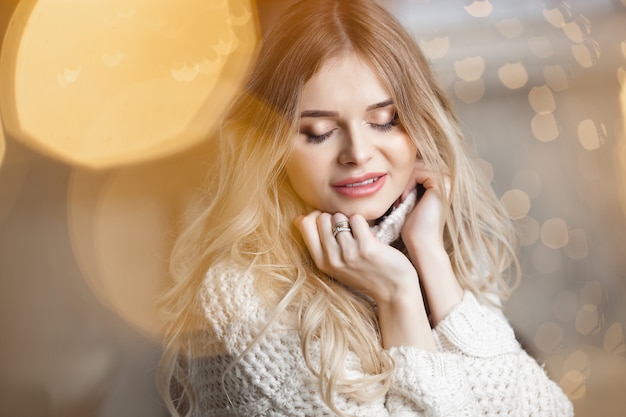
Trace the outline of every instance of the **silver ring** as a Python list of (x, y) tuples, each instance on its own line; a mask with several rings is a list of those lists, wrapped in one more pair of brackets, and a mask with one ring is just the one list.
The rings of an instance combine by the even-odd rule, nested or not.
[(333, 228), (333, 236), (336, 237), (338, 233), (345, 232), (351, 232), (352, 230), (350, 226), (348, 221), (340, 221), (335, 224)]

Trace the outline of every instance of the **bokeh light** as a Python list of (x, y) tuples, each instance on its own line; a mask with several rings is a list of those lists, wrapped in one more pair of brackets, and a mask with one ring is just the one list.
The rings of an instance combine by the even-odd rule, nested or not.
[(454, 85), (454, 92), (456, 97), (460, 100), (465, 103), (474, 103), (480, 100), (483, 96), (485, 92), (485, 86), (484, 82), (480, 79), (472, 81), (456, 81)]
[(210, 151), (204, 146), (168, 160), (121, 169), (114, 172), (98, 172), (75, 169), (72, 175), (68, 197), (68, 224), (74, 252), (85, 278), (99, 300), (129, 322), (149, 335), (157, 334), (159, 326), (155, 302), (167, 282), (169, 254), (182, 217), (192, 197), (203, 181), (203, 153)]
[(474, 0), (472, 3), (464, 7), (468, 14), (474, 17), (486, 17), (490, 15), (493, 10), (493, 6), (489, 0)]
[(554, 96), (552, 92), (549, 87), (545, 86), (539, 87), (533, 87), (530, 92), (528, 96), (529, 100), (531, 106), (535, 112), (540, 114), (551, 113), (556, 110), (556, 105)]
[(501, 198), (501, 200), (507, 211), (510, 217), (515, 220), (525, 217), (528, 213), (531, 207), (530, 199), (524, 191), (517, 189), (506, 191)]
[(537, 114), (532, 118), (531, 123), (531, 127), (533, 134), (538, 141), (545, 142), (549, 142), (555, 140), (559, 135), (559, 129), (557, 121), (555, 117), (551, 112), (546, 114)]
[(561, 10), (557, 8), (553, 9), (544, 9), (543, 14), (546, 20), (553, 26), (558, 28), (562, 28), (565, 24), (565, 18)]
[(456, 61), (454, 63), (454, 68), (456, 75), (464, 81), (475, 81), (480, 79), (484, 73), (485, 69), (485, 62), (482, 56), (475, 56), (473, 57), (467, 57), (462, 60)]
[(589, 335), (598, 333), (601, 329), (601, 317), (597, 306), (592, 304), (584, 304), (580, 309), (576, 317), (575, 323), (575, 327), (577, 331), (583, 335)]
[(603, 346), (607, 353), (616, 354), (621, 354), (626, 353), (625, 335), (624, 328), (622, 324), (618, 322), (614, 322), (608, 327), (604, 337)]
[(566, 90), (569, 88), (569, 81), (566, 73), (562, 66), (558, 64), (553, 65), (546, 65), (543, 71), (543, 75), (545, 79), (548, 86), (554, 91), (558, 92)]
[(424, 53), (429, 59), (434, 60), (443, 58), (448, 52), (450, 48), (450, 40), (448, 36), (438, 36), (428, 40), (421, 40), (419, 43)]
[(498, 30), (501, 34), (507, 38), (511, 39), (516, 38), (522, 35), (524, 31), (524, 27), (518, 18), (512, 18), (508, 19), (502, 19), (495, 25)]
[[(144, 378), (127, 392), (138, 398), (150, 383), (145, 364), (127, 361), (124, 355), (155, 362), (157, 354), (134, 351), (113, 338), (88, 313), (76, 320), (60, 320), (87, 305), (106, 314), (106, 322), (128, 334), (127, 323), (151, 336), (158, 332), (153, 301), (167, 277), (168, 255), (182, 213), (203, 175), (201, 155), (211, 150), (192, 140), (205, 137), (248, 61), (238, 54), (246, 36), (257, 43), (256, 18), (244, 11), (251, 5), (271, 10), (293, 1), (186, 0), (176, 3), (174, 13), (158, 16), (166, 0), (136, 0), (8, 0), (21, 6), (12, 22), (9, 45), (0, 58), (2, 96), (13, 97), (18, 80), (15, 64), (4, 72), (9, 57), (17, 65), (17, 50), (36, 41), (34, 26), (23, 23), (41, 16), (40, 7), (70, 7), (63, 29), (82, 30), (84, 39), (68, 39), (59, 47), (63, 30), (47, 38), (57, 50), (39, 49), (49, 55), (48, 70), (30, 66), (24, 77), (38, 71), (44, 75), (25, 87), (49, 84), (28, 99), (52, 100), (51, 87), (71, 105), (83, 108), (73, 116), (54, 110), (65, 125), (52, 127), (86, 131), (95, 141), (84, 151), (68, 138), (66, 144), (74, 155), (67, 157), (34, 143), (50, 134), (24, 135), (22, 121), (2, 97), (6, 133), (6, 152), (0, 172), (0, 222), (3, 254), (0, 270), (4, 283), (19, 283), (25, 292), (1, 291), (10, 300), (2, 335), (14, 349), (3, 357), (14, 371), (4, 379), (25, 380), (28, 375), (47, 381), (44, 389), (34, 392), (69, 409), (84, 387), (96, 385), (110, 392), (130, 385), (97, 377), (135, 368)], [(516, 227), (522, 275), (520, 286), (504, 306), (522, 343), (573, 401), (577, 417), (622, 417), (626, 408), (626, 308), (623, 273), (626, 268), (624, 227), (626, 208), (626, 36), (626, 0), (515, 2), (460, 0), (383, 0), (416, 36), (443, 90), (452, 100), (468, 142), (476, 146), (479, 170), (491, 182)], [(85, 154), (96, 153), (96, 141), (108, 132), (112, 138), (140, 123), (139, 99), (150, 99), (145, 132), (123, 144), (135, 147), (126, 155), (104, 159), (107, 153), (121, 149), (121, 144), (111, 138), (95, 160), (85, 161)], [(113, 320), (82, 285), (81, 275), (102, 303), (125, 320)], [(192, 29), (206, 38), (172, 49)], [(101, 126), (124, 109), (121, 119), (92, 134), (87, 125)], [(190, 25), (182, 25), (184, 9), (200, 9)], [(110, 87), (115, 81), (129, 81), (127, 95)], [(101, 114), (85, 117), (96, 101), (101, 102)], [(34, 309), (51, 311), (33, 325)], [(215, 19), (227, 18), (217, 25), (202, 13), (210, 8)], [(157, 110), (157, 86), (167, 103)], [(220, 77), (214, 85), (226, 93), (209, 91), (212, 77)], [(68, 352), (62, 361), (47, 360), (60, 352)], [(24, 255), (8, 258), (22, 243)], [(148, 58), (156, 64), (139, 74)], [(35, 294), (46, 294), (58, 290), (43, 302)], [(91, 16), (79, 19), (72, 16), (91, 10)], [(231, 32), (210, 39), (222, 27)], [(99, 40), (89, 36), (95, 30), (104, 33)], [(81, 168), (112, 166), (111, 171)], [(49, 161), (48, 156), (80, 166)], [(16, 408), (33, 403), (31, 395)], [(86, 85), (97, 76), (102, 85)], [(32, 415), (58, 415), (45, 410)], [(7, 24), (11, 13), (0, 14)], [(41, 180), (52, 172), (53, 181)], [(167, 112), (171, 117), (153, 121)], [(74, 284), (79, 291), (64, 291)], [(47, 103), (36, 102), (33, 111)]]
[(601, 52), (592, 45), (582, 44), (571, 45), (571, 49), (572, 53), (576, 61), (584, 68), (589, 68), (593, 66), (597, 61)]
[(527, 216), (522, 218), (515, 221), (516, 229), (518, 233), (518, 237), (522, 246), (530, 246), (534, 244), (539, 239), (540, 235), (540, 226), (537, 220), (529, 216)]
[(552, 218), (544, 222), (541, 229), (541, 235), (542, 241), (548, 248), (557, 249), (564, 247), (568, 243), (569, 235), (567, 223), (563, 219), (557, 218)]
[(94, 168), (104, 168), (153, 159), (179, 152), (200, 142), (212, 128), (240, 83), (257, 42), (258, 32), (250, 0), (208, 2), (203, 0), (128, 2), (121, 0), (68, 0), (61, 2), (50, 0), (22, 0), (18, 5), (6, 35), (0, 68), (1, 105), (7, 131), (13, 136), (46, 155), (71, 163)]
[(522, 62), (517, 62), (515, 63), (508, 63), (502, 66), (498, 71), (498, 75), (503, 85), (512, 90), (522, 88), (527, 84), (528, 80), (528, 73)]

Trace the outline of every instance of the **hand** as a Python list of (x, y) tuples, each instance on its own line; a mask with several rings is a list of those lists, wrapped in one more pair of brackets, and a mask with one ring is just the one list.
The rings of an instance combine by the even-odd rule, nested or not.
[[(320, 270), (347, 286), (371, 296), (377, 303), (388, 302), (401, 294), (420, 294), (419, 283), (416, 270), (408, 259), (398, 250), (377, 240), (370, 231), (367, 221), (361, 215), (355, 215), (349, 219), (343, 214), (332, 214), (315, 211), (305, 216), (299, 216), (294, 223), (301, 233), (313, 260)], [(341, 232), (334, 236), (332, 231), (335, 224), (340, 221), (349, 221), (352, 232)]]
[[(436, 347), (422, 297), (416, 270), (406, 256), (396, 249), (377, 240), (370, 231), (367, 221), (361, 215), (354, 215), (349, 219), (343, 214), (332, 214), (315, 211), (305, 216), (299, 216), (294, 222), (301, 234), (314, 262), (320, 270), (347, 286), (371, 296), (376, 302), (378, 309), (378, 320), (384, 349), (388, 349), (394, 346), (410, 345), (433, 351)], [(349, 221), (351, 231), (343, 231), (334, 236), (332, 231), (335, 224), (340, 221)]]
[(412, 189), (421, 186), (423, 192), (419, 195), (417, 204), (405, 221), (401, 233), (404, 242), (408, 250), (438, 250), (444, 248), (443, 236), (444, 224), (444, 194), (446, 198), (450, 191), (450, 182), (447, 177), (443, 179), (444, 190), (440, 190), (440, 182), (435, 172), (428, 167), (424, 161), (418, 159), (415, 163), (413, 173), (401, 197), (403, 200)]
[(435, 325), (445, 317), (463, 298), (463, 290), (457, 279), (444, 245), (443, 233), (445, 224), (445, 210), (444, 201), (447, 201), (450, 190), (450, 181), (447, 177), (440, 181), (435, 172), (419, 159), (415, 164), (413, 174), (401, 198), (405, 197), (408, 192), (420, 184), (423, 188), (423, 192), (412, 212), (408, 215), (401, 231), (401, 235), (411, 259), (416, 267), (429, 304), (433, 324)]

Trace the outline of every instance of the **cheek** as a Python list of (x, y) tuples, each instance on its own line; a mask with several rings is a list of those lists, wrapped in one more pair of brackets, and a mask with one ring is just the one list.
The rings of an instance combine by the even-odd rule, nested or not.
[(286, 170), (287, 177), (292, 186), (298, 194), (300, 194), (307, 189), (312, 180), (310, 176), (311, 171), (310, 166), (312, 162), (311, 156), (304, 152), (295, 149), (287, 163)]
[(403, 171), (407, 177), (410, 176), (413, 171), (416, 159), (417, 159), (417, 148), (410, 139), (406, 135), (404, 145), (401, 150), (398, 150), (398, 160), (398, 166), (401, 166)]

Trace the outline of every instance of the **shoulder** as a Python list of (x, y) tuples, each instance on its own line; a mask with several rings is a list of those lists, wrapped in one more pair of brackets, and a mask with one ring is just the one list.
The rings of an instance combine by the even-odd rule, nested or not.
[(268, 308), (263, 302), (259, 293), (254, 272), (236, 265), (228, 263), (220, 263), (211, 267), (206, 273), (201, 290), (201, 298), (205, 315), (209, 318), (217, 316), (226, 319), (235, 319), (241, 321), (248, 321), (254, 318), (263, 318)]
[(262, 300), (256, 286), (254, 274), (250, 271), (231, 264), (221, 263), (213, 266), (206, 273), (201, 290), (201, 300), (204, 318), (210, 338), (218, 343), (223, 349), (232, 350), (244, 345), (251, 340), (258, 334), (268, 321), (270, 309)]

